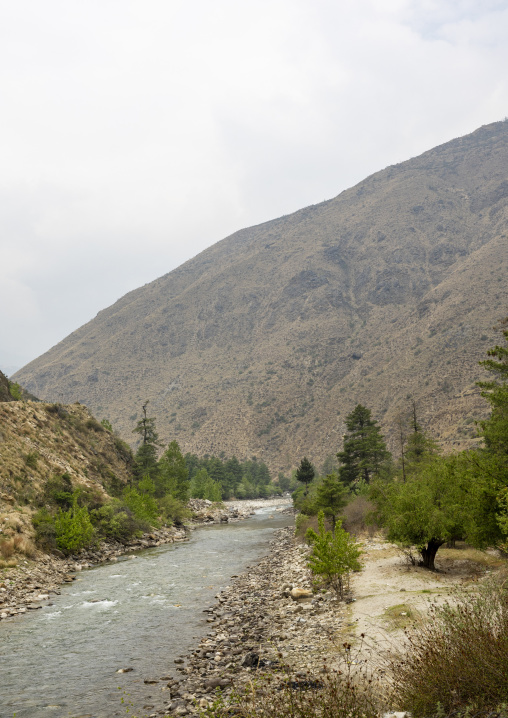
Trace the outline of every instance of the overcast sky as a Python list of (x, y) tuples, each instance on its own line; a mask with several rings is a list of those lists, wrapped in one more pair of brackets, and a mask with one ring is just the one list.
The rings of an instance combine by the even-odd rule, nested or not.
[(128, 291), (155, 279), (234, 231), (332, 197), (376, 171), (508, 115), (508, 0), (185, 0), (0, 0), (0, 369), (10, 373), (44, 352)]

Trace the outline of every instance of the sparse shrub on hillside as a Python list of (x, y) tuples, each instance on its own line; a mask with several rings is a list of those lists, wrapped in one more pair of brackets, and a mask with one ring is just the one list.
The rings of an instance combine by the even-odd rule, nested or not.
[(51, 505), (55, 505), (66, 510), (72, 506), (73, 496), (73, 488), (71, 478), (69, 474), (66, 471), (64, 474), (51, 477), (47, 482), (44, 491), (42, 499), (43, 503), (47, 503)]
[(52, 551), (56, 549), (56, 540), (55, 517), (46, 508), (42, 508), (36, 512), (32, 518), (32, 523), (36, 533), (36, 543), (42, 549), (46, 551)]
[(133, 454), (131, 449), (129, 445), (118, 436), (114, 436), (114, 446), (117, 453), (119, 457), (129, 465), (133, 464)]
[(105, 431), (105, 429), (103, 425), (93, 417), (90, 417), (85, 423), (86, 428), (93, 431), (97, 433), (101, 433)]
[(34, 452), (29, 452), (25, 457), (25, 462), (27, 466), (34, 469), (37, 468), (38, 461), (39, 455), (36, 451), (32, 451)]
[(113, 433), (113, 429), (112, 425), (110, 421), (106, 419), (102, 419), (100, 423), (104, 429), (111, 433)]
[(69, 413), (61, 404), (55, 403), (54, 404), (50, 404), (46, 406), (46, 411), (50, 414), (57, 415), (61, 419), (65, 419), (69, 418)]

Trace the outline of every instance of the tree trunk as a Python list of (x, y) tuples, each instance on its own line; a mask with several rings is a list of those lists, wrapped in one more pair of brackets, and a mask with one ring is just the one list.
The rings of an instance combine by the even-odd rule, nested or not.
[(425, 548), (421, 549), (422, 560), (421, 565), (430, 570), (435, 570), (435, 557), (440, 546), (446, 542), (443, 540), (435, 539), (431, 539)]

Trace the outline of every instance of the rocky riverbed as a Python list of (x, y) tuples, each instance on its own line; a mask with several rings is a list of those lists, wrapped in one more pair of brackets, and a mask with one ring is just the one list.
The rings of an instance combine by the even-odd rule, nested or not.
[(337, 643), (348, 629), (348, 604), (339, 601), (329, 592), (314, 594), (311, 589), (310, 574), (306, 566), (308, 548), (295, 543), (292, 527), (277, 531), (271, 543), (269, 555), (236, 579), (234, 583), (216, 596), (217, 603), (205, 611), (205, 618), (211, 629), (191, 654), (176, 659), (174, 669), (179, 675), (152, 680), (163, 688), (163, 706), (151, 716), (171, 715), (176, 716), (198, 713), (207, 709), (213, 700), (218, 687), (226, 700), (233, 691), (240, 693), (259, 671), (277, 669), (282, 663), (296, 675), (319, 671), (326, 656), (337, 651)]

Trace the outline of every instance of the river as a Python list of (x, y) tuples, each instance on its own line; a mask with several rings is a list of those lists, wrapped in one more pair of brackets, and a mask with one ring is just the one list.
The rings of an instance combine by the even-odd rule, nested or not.
[[(0, 625), (0, 717), (7, 718), (105, 718), (147, 715), (153, 706), (160, 708), (162, 683), (147, 685), (143, 680), (175, 674), (174, 659), (192, 648), (210, 628), (203, 610), (215, 603), (215, 595), (237, 574), (265, 554), (273, 531), (291, 523), (294, 517), (275, 513), (275, 506), (260, 508), (252, 518), (238, 523), (202, 527), (192, 532), (189, 542), (182, 544), (170, 544), (138, 552), (135, 559), (121, 557), (117, 563), (101, 565), (79, 573), (75, 582), (62, 585), (61, 592), (40, 610), (5, 620)], [(121, 668), (133, 668), (129, 673), (116, 673)]]

